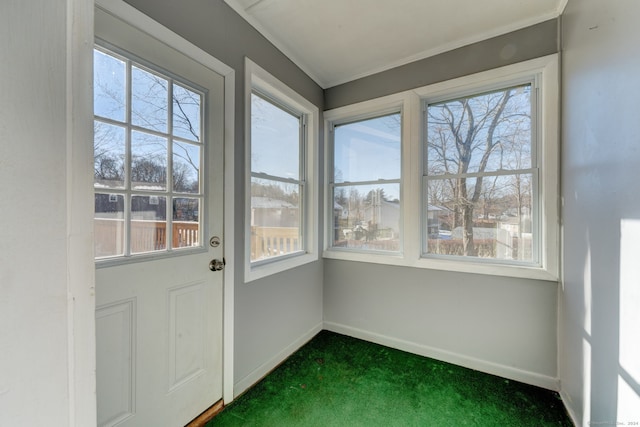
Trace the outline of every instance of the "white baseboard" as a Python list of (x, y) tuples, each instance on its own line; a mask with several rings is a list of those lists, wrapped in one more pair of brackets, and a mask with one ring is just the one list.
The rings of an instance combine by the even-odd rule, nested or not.
[(560, 391), (560, 381), (556, 378), (507, 366), (440, 349), (395, 338), (344, 325), (325, 321), (324, 329), (345, 335), (379, 344), (427, 357), (461, 366), (479, 371), (555, 391)]
[[(323, 329), (323, 324), (321, 322), (296, 339), (289, 345), (270, 359), (251, 372), (246, 376), (234, 384), (234, 398), (238, 396), (247, 390), (252, 386), (258, 382), (279, 365), (296, 351), (310, 340)], [(231, 402), (224, 402), (227, 404)]]
[(569, 395), (568, 396), (564, 390), (563, 390), (561, 385), (561, 389), (559, 393), (562, 401), (567, 412), (571, 420), (575, 426), (579, 426), (580, 424), (578, 422), (578, 418), (572, 405), (572, 400)]

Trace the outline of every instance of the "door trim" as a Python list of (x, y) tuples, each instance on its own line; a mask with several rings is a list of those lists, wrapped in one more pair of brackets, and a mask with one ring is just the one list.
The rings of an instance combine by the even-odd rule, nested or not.
[[(206, 67), (219, 74), (224, 78), (224, 216), (223, 223), (225, 240), (224, 245), (224, 252), (227, 265), (224, 271), (223, 288), (223, 345), (222, 358), (223, 370), (222, 374), (223, 394), (223, 401), (225, 405), (230, 403), (233, 399), (233, 360), (234, 278), (235, 265), (233, 256), (235, 252), (234, 243), (235, 224), (234, 199), (234, 173), (235, 77), (235, 70), (128, 4), (121, 0), (95, 0), (96, 6), (141, 30), (169, 46), (199, 62)], [(207, 236), (204, 241), (209, 241)]]

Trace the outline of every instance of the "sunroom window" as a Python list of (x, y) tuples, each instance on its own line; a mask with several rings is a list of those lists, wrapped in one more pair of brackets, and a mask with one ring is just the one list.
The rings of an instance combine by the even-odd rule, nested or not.
[(333, 210), (332, 248), (365, 251), (399, 252), (401, 248), (400, 226), (401, 222), (401, 114), (398, 112), (358, 121), (336, 124), (333, 130), (333, 178), (331, 183)]
[(317, 148), (319, 111), (317, 107), (248, 58), (245, 60), (246, 108), (246, 202), (245, 231), (245, 281), (251, 281), (318, 260), (317, 239), (317, 194), (318, 163)]
[(481, 258), (531, 264), (538, 264), (537, 241), (538, 207), (537, 203), (538, 173), (535, 138), (535, 96), (531, 82), (488, 92), (434, 102), (425, 102), (425, 150), (424, 187), (426, 198), (423, 208), (424, 253), (429, 256)]
[[(325, 111), (327, 143), (327, 184), (324, 258), (470, 273), (553, 280), (558, 278), (559, 219), (558, 212), (558, 103), (559, 83), (557, 54), (511, 65)], [(389, 207), (401, 206), (398, 215)]]
[(304, 246), (303, 242), (302, 225), (304, 204), (300, 203), (305, 191), (303, 178), (304, 174), (302, 158), (304, 143), (304, 115), (291, 111), (254, 91), (251, 96), (251, 225), (251, 262), (293, 254), (302, 250)]

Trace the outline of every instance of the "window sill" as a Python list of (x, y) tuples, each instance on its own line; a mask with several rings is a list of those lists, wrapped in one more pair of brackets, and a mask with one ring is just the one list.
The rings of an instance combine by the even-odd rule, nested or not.
[(436, 270), (508, 277), (550, 281), (558, 281), (558, 275), (553, 273), (542, 267), (538, 267), (518, 265), (499, 265), (486, 262), (475, 262), (471, 260), (462, 261), (445, 259), (421, 258), (407, 258), (401, 254), (395, 255), (379, 254), (326, 249), (323, 253), (323, 258), (330, 259), (369, 263)]
[(266, 262), (255, 265), (248, 264), (245, 268), (245, 283), (247, 283), (275, 274), (301, 266), (318, 260), (318, 256), (317, 253), (304, 253), (297, 256), (289, 257), (277, 260), (276, 258), (270, 262)]

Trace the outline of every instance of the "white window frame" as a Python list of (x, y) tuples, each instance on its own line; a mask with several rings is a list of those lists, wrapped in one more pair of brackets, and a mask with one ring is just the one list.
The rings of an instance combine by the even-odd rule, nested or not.
[[(328, 258), (458, 272), (556, 281), (559, 276), (559, 117), (559, 56), (555, 54), (499, 68), (339, 108), (325, 112), (325, 172), (325, 235), (323, 257)], [(490, 259), (462, 259), (430, 257), (423, 254), (422, 206), (423, 202), (423, 107), (425, 100), (446, 99), (462, 94), (468, 95), (526, 80), (537, 82), (538, 100), (536, 143), (539, 171), (538, 191), (539, 221), (537, 241), (540, 248), (539, 265), (510, 264)], [(350, 121), (402, 103), (403, 138), (401, 200), (403, 211), (403, 253), (394, 256), (369, 253), (331, 249), (332, 216), (329, 207), (333, 206), (330, 189), (333, 166), (331, 129), (334, 124)]]
[[(319, 110), (316, 106), (283, 83), (250, 59), (245, 57), (245, 223), (245, 282), (252, 281), (315, 261), (319, 260), (318, 243), (318, 184), (318, 158)], [(304, 141), (305, 145), (301, 153), (301, 170), (304, 174), (300, 179), (304, 191), (300, 198), (300, 207), (302, 211), (301, 224), (302, 247), (300, 252), (279, 257), (269, 258), (255, 262), (251, 261), (251, 121), (251, 96), (254, 91), (273, 100), (289, 109), (305, 117)]]
[[(325, 112), (325, 133), (327, 142), (325, 146), (325, 175), (326, 179), (325, 192), (326, 196), (325, 225), (325, 231), (324, 235), (325, 247), (324, 256), (331, 258), (337, 253), (336, 258), (360, 261), (364, 258), (376, 257), (397, 259), (403, 257), (405, 240), (404, 227), (406, 211), (404, 198), (406, 194), (404, 181), (407, 174), (404, 167), (409, 161), (406, 140), (410, 130), (404, 113), (409, 109), (408, 97), (404, 93), (375, 100), (352, 105)], [(401, 138), (400, 193), (400, 220), (399, 225), (400, 241), (399, 250), (395, 252), (336, 247), (332, 247), (334, 227), (333, 223), (334, 153), (334, 128), (338, 126), (399, 113), (401, 117)], [(352, 185), (358, 185), (360, 182), (353, 182)]]

